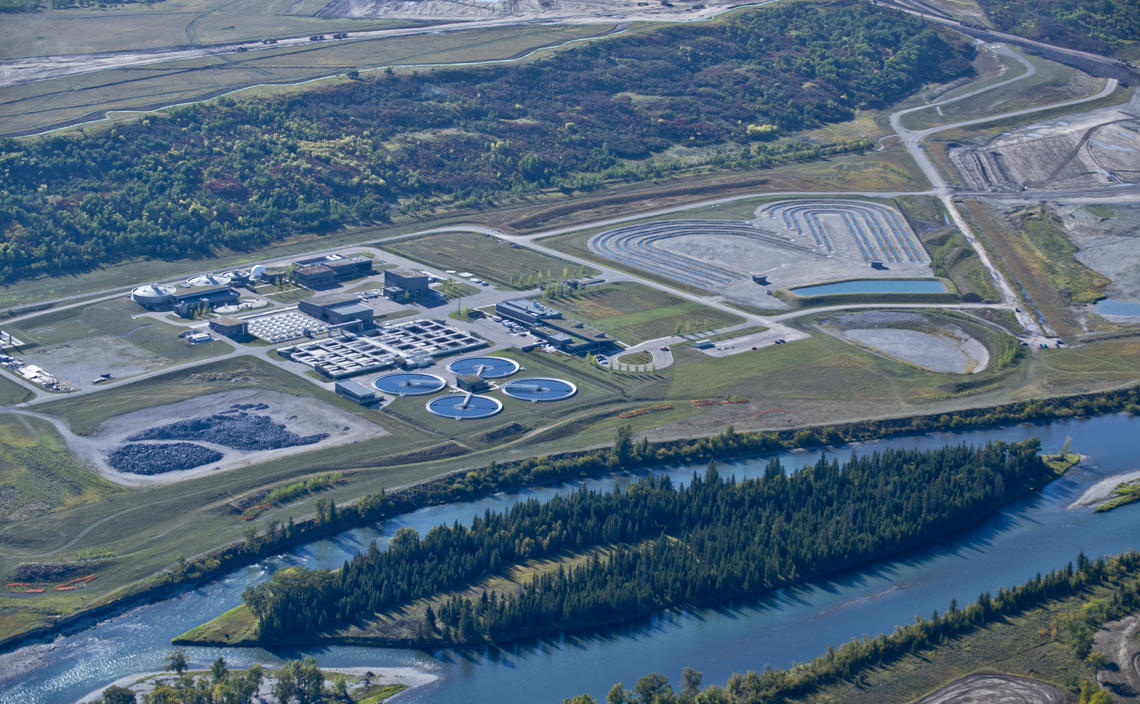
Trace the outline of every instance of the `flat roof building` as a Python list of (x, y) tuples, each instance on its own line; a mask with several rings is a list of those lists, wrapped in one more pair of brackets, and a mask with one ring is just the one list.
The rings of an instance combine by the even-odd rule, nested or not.
[(171, 300), (172, 310), (181, 317), (190, 318), (202, 310), (209, 311), (221, 306), (236, 303), (240, 298), (240, 294), (228, 286), (194, 288), (174, 295)]
[(363, 405), (371, 403), (375, 401), (377, 397), (376, 392), (368, 387), (354, 380), (349, 379), (337, 381), (334, 386), (335, 392), (352, 400)]
[(384, 275), (384, 282), (385, 288), (392, 287), (403, 289), (411, 299), (416, 299), (430, 292), (430, 283), (429, 276), (421, 272), (401, 268), (385, 270)]
[(540, 303), (532, 298), (518, 298), (505, 301), (496, 304), (496, 313), (504, 317), (529, 325), (539, 325), (545, 320), (559, 319), (563, 317), (561, 312)]

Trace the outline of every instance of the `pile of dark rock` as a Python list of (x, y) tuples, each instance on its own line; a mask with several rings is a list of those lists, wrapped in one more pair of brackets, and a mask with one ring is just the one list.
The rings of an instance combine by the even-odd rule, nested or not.
[(222, 459), (223, 453), (203, 446), (185, 442), (174, 443), (131, 443), (123, 446), (110, 453), (107, 458), (108, 464), (117, 471), (142, 475), (154, 475), (174, 471), (186, 470), (212, 463)]
[(250, 451), (269, 450), (301, 445), (315, 444), (329, 436), (325, 433), (302, 436), (288, 430), (285, 425), (276, 423), (270, 416), (251, 413), (247, 410), (266, 410), (266, 404), (236, 404), (227, 412), (185, 420), (145, 430), (127, 438), (131, 441), (156, 440), (183, 440), (207, 442), (235, 449)]

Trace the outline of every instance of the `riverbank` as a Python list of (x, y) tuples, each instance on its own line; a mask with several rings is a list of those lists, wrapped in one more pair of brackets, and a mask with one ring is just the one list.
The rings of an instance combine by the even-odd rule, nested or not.
[(1140, 480), (1140, 469), (1112, 476), (1098, 482), (1089, 488), (1075, 501), (1068, 508), (1074, 509), (1092, 506), (1105, 502), (1112, 498), (1116, 487), (1121, 484)]
[[(165, 599), (215, 579), (235, 569), (301, 545), (431, 505), (472, 500), (506, 490), (543, 486), (578, 478), (597, 477), (624, 470), (638, 471), (668, 464), (761, 457), (793, 448), (827, 447), (930, 432), (977, 430), (1058, 419), (1101, 416), (1140, 407), (1140, 389), (1134, 388), (953, 412), (802, 428), (777, 432), (736, 433), (730, 428), (719, 435), (685, 441), (670, 441), (646, 445), (642, 452), (617, 461), (613, 448), (526, 459), (469, 470), (461, 470), (393, 492), (364, 495), (353, 503), (339, 508), (331, 519), (306, 518), (271, 538), (259, 537), (253, 547), (236, 542), (190, 559), (180, 573), (170, 569), (108, 599), (46, 624), (0, 639), (0, 652), (48, 640), (60, 634), (71, 634), (125, 610)], [(465, 477), (462, 483), (453, 481), (460, 473)]]
[[(440, 676), (418, 669), (406, 667), (358, 667), (330, 668), (320, 668), (327, 684), (342, 675), (346, 681), (348, 694), (355, 700), (365, 700), (375, 704), (388, 701), (394, 701), (397, 696), (435, 682)], [(180, 678), (168, 671), (156, 671), (127, 675), (80, 698), (75, 704), (96, 704), (101, 701), (104, 692), (111, 687), (130, 689), (139, 697), (149, 695), (160, 684), (174, 687)], [(264, 678), (255, 696), (265, 704), (282, 704), (273, 694), (273, 688), (280, 670), (266, 668), (264, 672)], [(207, 670), (189, 670), (185, 674), (196, 680), (200, 676), (209, 677), (211, 673)], [(243, 675), (247, 670), (230, 670), (230, 674)]]

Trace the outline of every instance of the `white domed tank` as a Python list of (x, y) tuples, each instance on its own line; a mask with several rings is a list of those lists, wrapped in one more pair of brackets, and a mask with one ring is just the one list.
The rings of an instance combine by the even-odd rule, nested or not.
[(208, 273), (195, 276), (187, 279), (186, 285), (192, 287), (220, 286), (229, 284), (232, 279), (231, 275), (227, 273)]
[(175, 287), (171, 285), (154, 283), (149, 285), (140, 286), (132, 290), (131, 295), (131, 300), (140, 305), (149, 309), (158, 309), (169, 305), (176, 291)]
[(250, 271), (249, 277), (251, 281), (260, 281), (264, 280), (267, 272), (266, 267), (260, 264), (257, 264), (252, 267)]

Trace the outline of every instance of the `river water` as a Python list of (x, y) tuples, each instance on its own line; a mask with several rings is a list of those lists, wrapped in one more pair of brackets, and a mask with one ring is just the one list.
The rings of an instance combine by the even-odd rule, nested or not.
[[(401, 704), (521, 703), (553, 702), (588, 691), (601, 700), (614, 682), (631, 686), (640, 675), (659, 670), (677, 681), (684, 665), (703, 671), (706, 683), (722, 683), (731, 673), (803, 662), (852, 637), (874, 635), (946, 607), (952, 598), (964, 605), (983, 592), (1014, 585), (1075, 558), (1082, 549), (1092, 558), (1140, 547), (1140, 504), (1101, 514), (1067, 507), (1090, 485), (1111, 475), (1140, 468), (1140, 419), (1115, 415), (1089, 420), (897, 438), (854, 448), (859, 452), (888, 447), (925, 448), (951, 444), (1040, 437), (1044, 451), (1057, 451), (1069, 435), (1075, 450), (1090, 456), (1090, 462), (973, 528), (941, 544), (805, 586), (783, 590), (755, 602), (705, 610), (673, 610), (642, 624), (595, 634), (544, 639), (494, 652), (454, 651), (431, 652), (355, 647), (334, 647), (297, 651), (285, 650), (189, 648), (191, 662), (206, 665), (221, 653), (235, 667), (255, 661), (271, 664), (310, 653), (324, 666), (415, 667), (440, 675), (438, 682), (400, 697)], [(426, 508), (366, 529), (358, 529), (236, 571), (222, 579), (163, 602), (138, 608), (52, 643), (27, 647), (0, 657), (0, 703), (55, 704), (70, 702), (127, 674), (159, 670), (171, 638), (239, 603), (242, 591), (284, 565), (336, 566), (375, 539), (383, 544), (399, 527), (410, 526), (423, 533), (437, 524), (468, 521), (488, 508), (496, 511), (524, 498), (544, 498), (582, 486), (578, 483), (496, 496), (473, 502)], [(752, 477), (762, 472), (766, 458), (722, 464), (722, 474)], [(797, 468), (818, 459), (818, 452), (781, 454), (785, 467)], [(606, 488), (631, 482), (631, 476), (585, 481), (589, 487)], [(681, 482), (704, 467), (665, 468)], [(851, 450), (842, 447), (833, 452), (843, 460)]]

